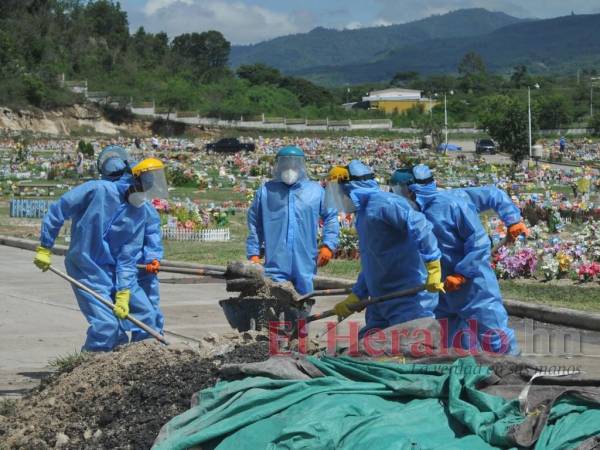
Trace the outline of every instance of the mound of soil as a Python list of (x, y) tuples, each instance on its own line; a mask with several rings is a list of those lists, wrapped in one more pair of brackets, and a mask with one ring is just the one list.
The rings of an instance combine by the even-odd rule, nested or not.
[(188, 409), (193, 393), (215, 384), (218, 377), (218, 367), (225, 363), (238, 363), (262, 361), (268, 359), (268, 342), (252, 342), (248, 344), (238, 344), (223, 355), (205, 358), (194, 348), (184, 345), (165, 347), (149, 341), (124, 347), (112, 353), (95, 354), (71, 371), (52, 377), (17, 403), (15, 410), (10, 416), (0, 416), (0, 448), (38, 450), (54, 448), (73, 449), (127, 449), (138, 450), (150, 448), (161, 427), (170, 419)]

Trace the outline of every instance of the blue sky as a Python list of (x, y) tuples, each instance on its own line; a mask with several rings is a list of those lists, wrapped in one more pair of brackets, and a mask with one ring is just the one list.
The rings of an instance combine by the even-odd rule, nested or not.
[(482, 7), (494, 11), (502, 11), (518, 17), (531, 17), (546, 18), (570, 14), (572, 10), (577, 14), (600, 13), (600, 0), (403, 0), (194, 0), (120, 0), (122, 7), (127, 11), (132, 28), (143, 26), (149, 31), (166, 31), (171, 37), (187, 32), (215, 29), (220, 31), (234, 44), (253, 43), (283, 35), (306, 32), (317, 26), (341, 29), (402, 23), (462, 8)]

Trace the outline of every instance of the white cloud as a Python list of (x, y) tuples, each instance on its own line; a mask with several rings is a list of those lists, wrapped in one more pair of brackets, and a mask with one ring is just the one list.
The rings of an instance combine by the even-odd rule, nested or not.
[(186, 4), (191, 4), (194, 2), (191, 0), (148, 0), (143, 9), (144, 13), (148, 15), (155, 14), (159, 9), (167, 7), (174, 3), (180, 2)]
[(223, 33), (226, 38), (235, 44), (253, 43), (278, 36), (308, 31), (312, 27), (314, 18), (312, 14), (301, 11), (286, 14), (270, 10), (264, 7), (233, 0), (148, 0), (145, 4), (140, 13), (131, 15), (134, 26), (143, 25), (147, 30), (155, 32), (164, 30), (170, 37), (189, 32), (200, 32), (210, 30), (217, 30)]
[(345, 29), (351, 30), (358, 29), (363, 27), (362, 23), (358, 21), (353, 21), (351, 22), (350, 22), (343, 27)]
[(388, 26), (393, 24), (394, 23), (390, 21), (382, 18), (378, 18), (372, 22), (371, 26), (375, 27), (384, 26)]

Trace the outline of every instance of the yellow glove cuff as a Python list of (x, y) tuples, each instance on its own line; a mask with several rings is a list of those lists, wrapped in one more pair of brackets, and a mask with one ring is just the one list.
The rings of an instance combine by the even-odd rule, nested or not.
[(36, 253), (39, 254), (41, 254), (47, 256), (51, 256), (52, 253), (50, 249), (47, 248), (42, 246), (38, 246), (36, 249)]
[(120, 319), (125, 319), (129, 313), (130, 290), (128, 289), (116, 292), (114, 314)]
[(444, 287), (444, 283), (441, 281), (442, 277), (441, 268), (441, 264), (440, 260), (435, 260), (429, 262), (425, 264), (428, 274), (426, 285), (426, 289), (431, 292), (445, 292)]

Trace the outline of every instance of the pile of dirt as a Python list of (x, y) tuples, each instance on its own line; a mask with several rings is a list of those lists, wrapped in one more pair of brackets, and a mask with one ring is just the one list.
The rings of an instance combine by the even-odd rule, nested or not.
[(228, 264), (225, 274), (226, 282), (226, 288), (228, 292), (239, 292), (239, 298), (263, 299), (264, 298), (272, 299), (285, 304), (296, 303), (300, 297), (291, 282), (276, 282), (264, 275), (264, 269), (261, 265), (249, 262), (236, 261)]
[(18, 401), (14, 412), (8, 417), (0, 415), (0, 448), (37, 450), (54, 448), (71, 449), (132, 449), (137, 450), (150, 448), (161, 427), (170, 419), (188, 409), (193, 393), (215, 384), (218, 377), (218, 369), (222, 364), (262, 361), (268, 359), (268, 342), (254, 340), (244, 343), (243, 338), (241, 342), (229, 347), (227, 353), (206, 357), (195, 348), (185, 345), (165, 347), (149, 341), (124, 347), (112, 353), (95, 354), (69, 372), (52, 377), (27, 396)]

